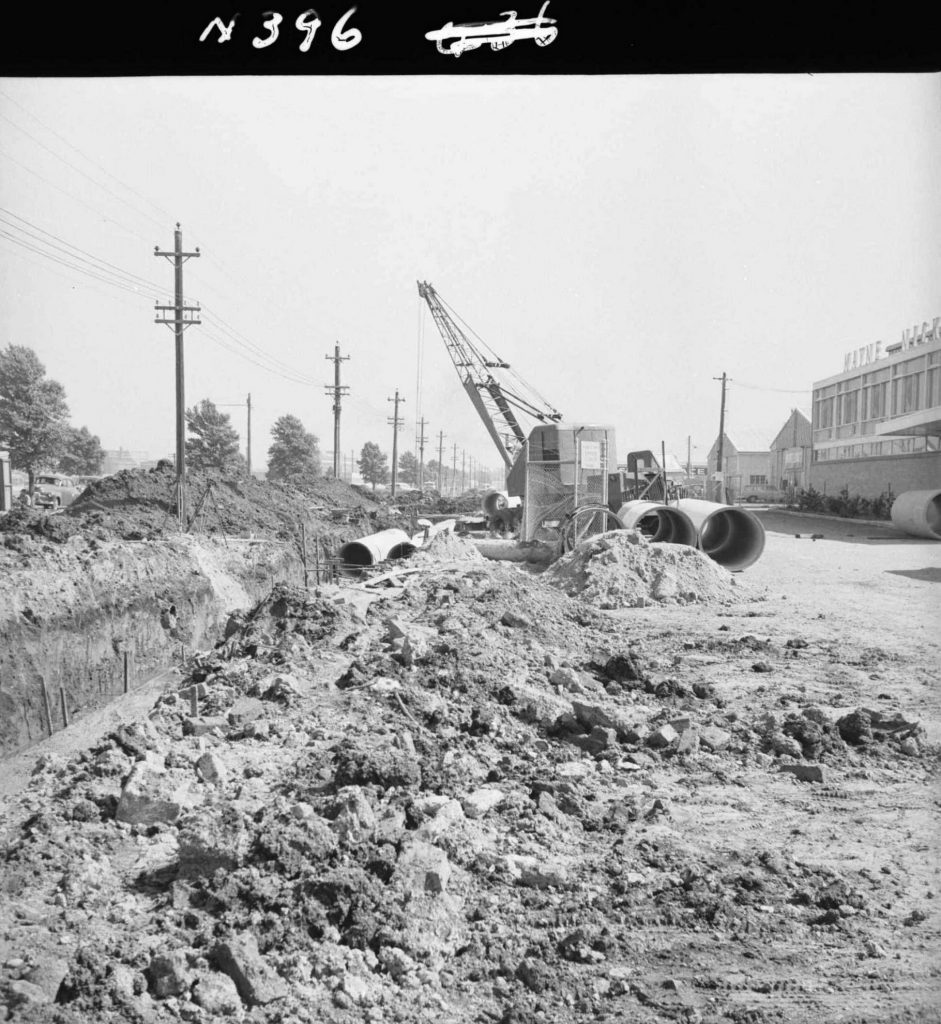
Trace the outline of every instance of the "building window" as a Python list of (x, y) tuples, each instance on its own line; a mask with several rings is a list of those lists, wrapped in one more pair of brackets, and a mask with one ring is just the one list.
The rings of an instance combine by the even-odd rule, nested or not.
[(765, 474), (759, 475), (751, 474), (749, 480), (749, 484), (752, 486), (765, 486), (767, 483), (767, 478)]

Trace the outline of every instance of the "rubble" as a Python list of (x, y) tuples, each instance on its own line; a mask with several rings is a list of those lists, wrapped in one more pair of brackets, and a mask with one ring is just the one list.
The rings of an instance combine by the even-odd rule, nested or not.
[[(894, 851), (856, 859), (858, 839), (899, 820), (891, 799), (938, 766), (937, 752), (920, 723), (899, 710), (833, 708), (821, 699), (832, 661), (825, 650), (802, 648), (806, 694), (793, 679), (762, 690), (750, 670), (757, 650), (776, 660), (791, 631), (763, 638), (716, 631), (714, 609), (746, 617), (750, 604), (674, 604), (658, 621), (628, 607), (601, 609), (518, 566), (472, 559), (434, 563), (359, 611), (326, 586), (313, 593), (284, 585), (224, 627), (217, 645), (197, 654), (140, 723), (103, 730), (101, 742), (78, 754), (45, 758), (4, 819), (0, 932), (0, 1019), (121, 1022), (227, 1021), (422, 1022), (653, 1020), (774, 1020), (787, 1024), (832, 1019), (860, 992), (873, 1002), (861, 1020), (876, 1024), (897, 994), (872, 988), (873, 951), (922, 941), (936, 921), (930, 900), (920, 908), (898, 866)], [(859, 803), (838, 795), (862, 786)]]

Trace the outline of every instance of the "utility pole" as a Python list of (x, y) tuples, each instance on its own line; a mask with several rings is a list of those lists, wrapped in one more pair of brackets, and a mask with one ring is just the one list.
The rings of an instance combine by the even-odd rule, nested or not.
[(463, 494), (465, 490), (465, 480), (466, 458), (466, 451), (462, 449), (462, 461), (461, 484), (461, 494)]
[(400, 398), (398, 389), (396, 389), (394, 398), (388, 398), (387, 401), (394, 402), (394, 417), (388, 421), (393, 427), (392, 469), (391, 482), (391, 497), (395, 497), (396, 490), (397, 472), (398, 432), (400, 428), (399, 411), (399, 403), (404, 404), (404, 398)]
[(251, 430), (251, 394), (248, 392), (246, 406), (247, 404), (247, 470), (249, 479), (252, 479)]
[(442, 470), (443, 448), (443, 442), (444, 436), (443, 431), (439, 431), (439, 452), (437, 476), (437, 489), (440, 495), (442, 486)]
[(355, 468), (355, 449), (351, 449), (350, 456), (350, 477), (349, 481), (352, 486), (353, 475)]
[[(174, 306), (155, 304), (155, 313), (173, 313), (172, 318), (156, 316), (155, 323), (163, 323), (173, 328), (175, 336), (176, 439), (176, 483), (177, 515), (181, 530), (185, 530), (186, 521), (185, 516), (186, 499), (185, 488), (185, 403), (183, 335), (187, 326), (202, 324), (198, 318), (199, 306), (185, 306), (183, 294), (183, 264), (190, 258), (199, 257), (200, 253), (198, 246), (193, 253), (185, 253), (182, 248), (182, 232), (178, 221), (174, 233), (174, 250), (170, 252), (161, 251), (158, 246), (154, 246), (154, 255), (167, 258), (174, 264)], [(194, 314), (188, 319), (184, 318), (186, 313)]]
[(688, 483), (691, 476), (691, 435), (688, 435), (687, 444), (687, 473)]
[(721, 378), (712, 378), (716, 380), (721, 380), (722, 389), (721, 391), (720, 422), (717, 455), (717, 464), (716, 471), (719, 478), (717, 495), (719, 502), (724, 504), (726, 491), (723, 470), (724, 438), (724, 424), (726, 397), (727, 376), (724, 371)]
[(420, 421), (420, 431), (418, 439), (419, 457), (419, 469), (418, 484), (419, 492), (423, 492), (424, 480), (424, 454), (426, 438), (425, 435), (425, 428), (426, 420), (423, 416)]
[(453, 497), (454, 495), (456, 479), (456, 468), (457, 444), (454, 442), (452, 457), (452, 471), (449, 491), (449, 495)]
[[(341, 357), (338, 341), (335, 345), (335, 352), (333, 356), (327, 355), (326, 359), (334, 362), (334, 385), (325, 385), (325, 392), (329, 395), (332, 391), (333, 397), (334, 429), (333, 462), (333, 474), (335, 479), (339, 479), (340, 473), (340, 430), (341, 396), (349, 393), (349, 388), (340, 384), (340, 362), (349, 360), (349, 356)], [(393, 482), (395, 477), (393, 468)]]

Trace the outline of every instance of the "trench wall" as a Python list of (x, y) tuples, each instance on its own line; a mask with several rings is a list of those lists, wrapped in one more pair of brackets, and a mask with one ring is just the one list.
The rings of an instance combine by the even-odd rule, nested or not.
[(187, 537), (157, 541), (101, 543), (90, 550), (84, 544), (46, 545), (49, 551), (31, 554), (25, 569), (4, 573), (0, 586), (0, 758), (29, 746), (63, 727), (66, 712), (70, 720), (78, 720), (82, 713), (102, 706), (124, 692), (126, 664), (130, 689), (180, 660), (184, 653), (214, 643), (232, 610), (251, 607), (279, 581), (300, 584), (304, 578), (299, 558), (289, 545)]

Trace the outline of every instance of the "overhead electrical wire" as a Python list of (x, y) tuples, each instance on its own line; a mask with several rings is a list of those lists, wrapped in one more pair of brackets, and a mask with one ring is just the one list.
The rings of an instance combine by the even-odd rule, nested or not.
[(163, 214), (172, 221), (172, 216), (158, 204), (133, 188), (84, 153), (76, 146), (7, 93), (0, 89), (0, 95), (16, 106), (34, 121), (44, 128), (89, 163), (133, 194)]
[[(129, 280), (129, 283), (137, 283), (145, 286), (159, 293), (166, 291), (166, 287), (123, 269), (67, 241), (24, 218), (0, 206), (0, 221), (49, 247), (57, 250), (73, 258), (78, 258), (73, 253), (78, 253), (88, 257), (92, 261)], [(8, 217), (12, 217), (57, 241), (63, 245), (57, 245), (26, 229), (9, 222)]]
[(0, 111), (0, 118), (6, 122), (74, 171), (106, 192), (113, 198), (138, 214), (145, 217), (162, 229), (166, 226), (151, 215), (144, 213), (105, 185), (77, 167), (71, 162), (23, 128), (5, 114)]
[[(0, 227), (0, 238), (4, 238), (25, 250), (104, 284), (139, 297), (143, 295), (140, 286), (126, 278), (127, 272), (115, 267), (116, 273), (43, 239), (39, 239), (44, 248)], [(256, 366), (293, 383), (311, 386), (317, 384), (314, 380), (267, 353), (229, 325), (216, 314), (210, 311), (207, 336), (233, 354), (240, 356)], [(158, 294), (165, 290), (151, 282), (140, 279)], [(49, 247), (66, 254), (69, 259), (48, 251)], [(34, 238), (39, 237), (21, 228), (15, 229)], [(60, 239), (66, 246), (72, 246), (67, 241)], [(9, 225), (0, 218), (0, 224)]]

